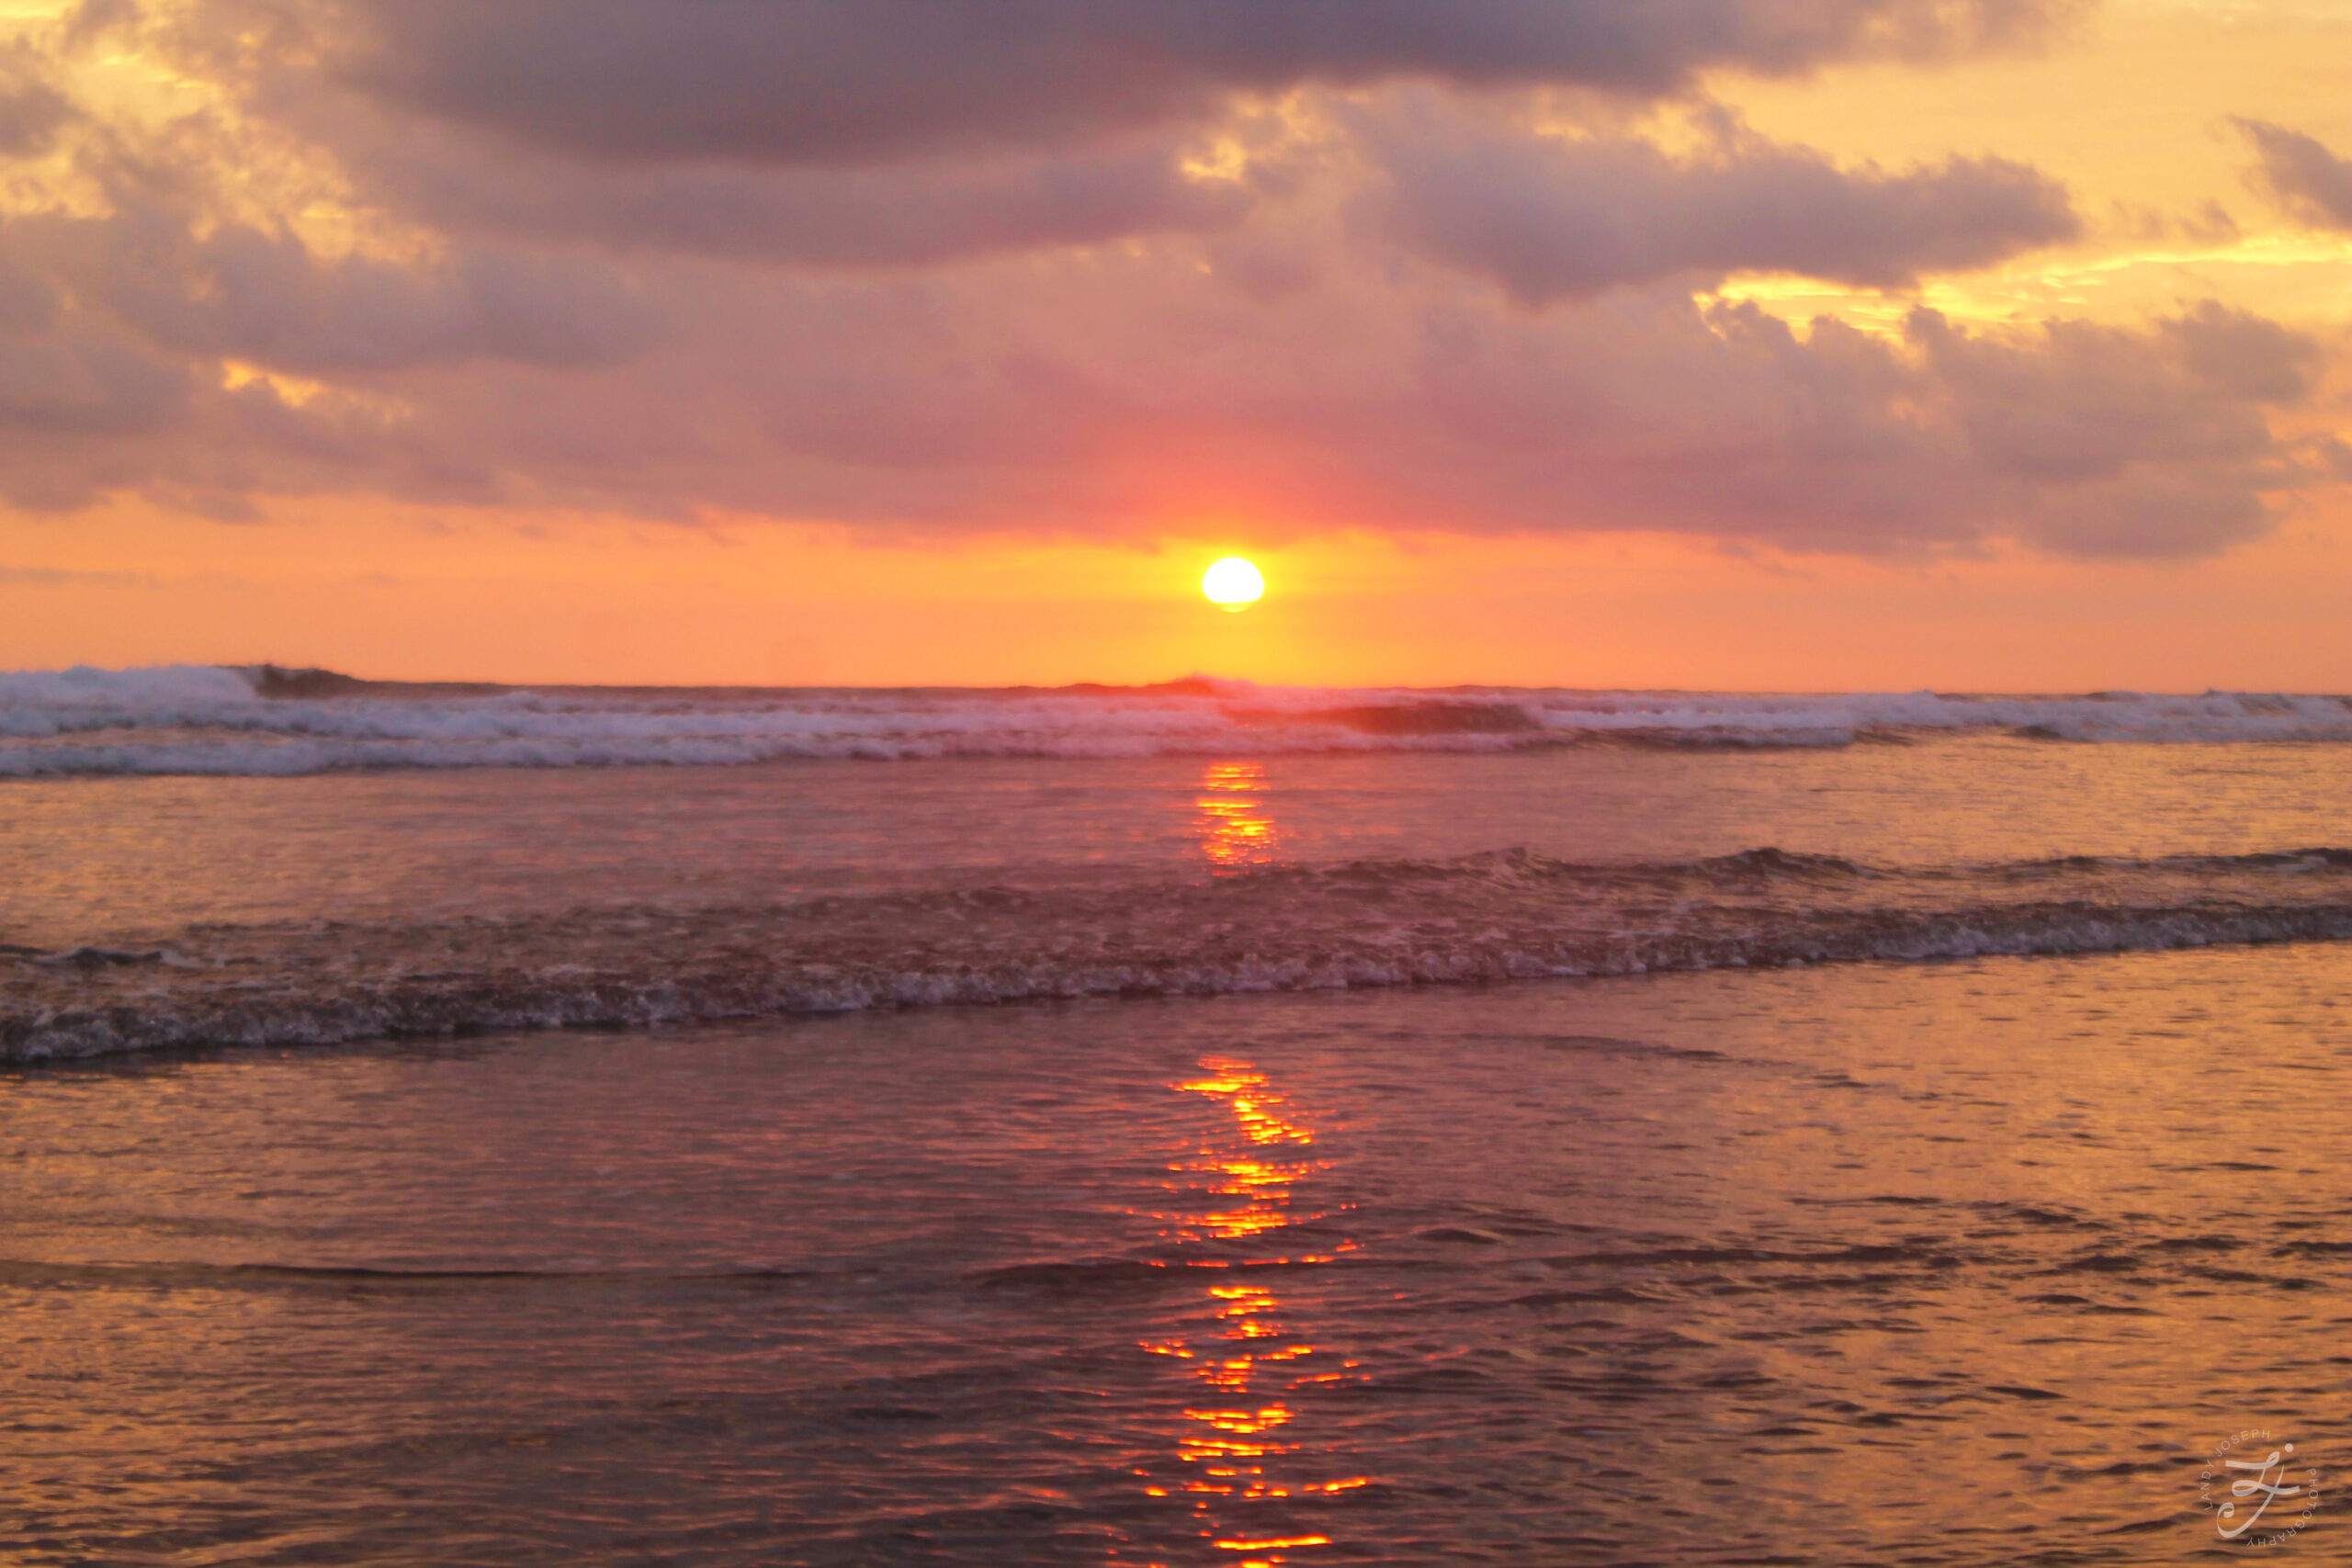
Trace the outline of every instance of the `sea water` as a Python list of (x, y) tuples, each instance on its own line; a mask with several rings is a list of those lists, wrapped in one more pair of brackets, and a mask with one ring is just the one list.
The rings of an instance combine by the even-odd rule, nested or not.
[(1671, 694), (1270, 692), (1229, 685), (1033, 694), (348, 692), (273, 698), (234, 671), (14, 677), (0, 718), (0, 1554), (25, 1562), (2175, 1563), (2257, 1542), (2328, 1562), (2347, 1422), (2352, 880), (2343, 704), (2312, 697), (1725, 697)]

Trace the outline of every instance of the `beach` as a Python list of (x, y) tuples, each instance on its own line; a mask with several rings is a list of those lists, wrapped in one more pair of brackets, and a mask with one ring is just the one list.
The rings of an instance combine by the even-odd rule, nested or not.
[(2346, 1561), (2334, 1474), (2352, 1452), (2352, 103), (2346, 0), (0, 0), (0, 1568), (2041, 1568)]
[[(2319, 700), (2137, 699), (2130, 738), (2064, 739), (2018, 725), (1825, 727), (1822, 698), (1727, 736), (1722, 700), (1580, 696), (1581, 710), (1711, 713), (1699, 744), (1658, 723), (1558, 734), (1562, 694), (1057, 694), (1057, 749), (968, 721), (1001, 695), (896, 697), (898, 731), (961, 729), (945, 753), (673, 765), (271, 767), (284, 732), (498, 724), (495, 694), (375, 715), (334, 697), (196, 715), (119, 705), (96, 736), (118, 765), (6, 781), (8, 1076), (0, 1079), (11, 1554), (17, 1561), (884, 1562), (2176, 1562), (2222, 1550), (2215, 1452), (2267, 1431), (2321, 1472), (2343, 1445), (2345, 947), (2352, 915), (2340, 739), (2259, 732)], [(801, 723), (844, 698), (779, 693), (571, 699), (573, 729)], [(1297, 721), (1261, 752), (1169, 731), (1277, 705), (1318, 716), (1389, 705), (1406, 721)], [(263, 761), (206, 776), (119, 765), (161, 741)], [(2252, 1529), (2324, 1532), (2324, 1482), (2301, 1478)], [(1120, 755), (1071, 744), (1089, 708), (1130, 731)], [(1503, 705), (1529, 716), (1513, 729), (1430, 716)]]
[(130, 1562), (174, 1553), (305, 1562), (1428, 1562), (2171, 1563), (2222, 1551), (2195, 1478), (2217, 1443), (2264, 1427), (2317, 1456), (2344, 1447), (2342, 950), (2278, 948), (1374, 992), (937, 1010), (633, 1035), (493, 1035), (443, 1044), (222, 1054), (17, 1077), (6, 1094), (12, 1557), (23, 1562)]

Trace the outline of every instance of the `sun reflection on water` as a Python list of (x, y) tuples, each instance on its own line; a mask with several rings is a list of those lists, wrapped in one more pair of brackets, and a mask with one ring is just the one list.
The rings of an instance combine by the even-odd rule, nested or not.
[[(1327, 1534), (1298, 1531), (1242, 1506), (1341, 1493), (1370, 1484), (1368, 1476), (1314, 1474), (1313, 1448), (1293, 1429), (1300, 1416), (1292, 1396), (1304, 1388), (1343, 1381), (1358, 1364), (1285, 1325), (1272, 1265), (1327, 1262), (1354, 1243), (1318, 1237), (1328, 1251), (1290, 1254), (1248, 1262), (1198, 1261), (1250, 1272), (1208, 1287), (1214, 1336), (1145, 1343), (1143, 1349), (1183, 1362), (1195, 1396), (1183, 1407), (1173, 1488), (1192, 1497), (1200, 1530), (1219, 1551), (1243, 1553), (1235, 1568), (1272, 1568), (1295, 1561), (1290, 1552), (1332, 1544)], [(1165, 1239), (1179, 1242), (1262, 1241), (1286, 1227), (1327, 1217), (1294, 1208), (1296, 1186), (1329, 1164), (1311, 1153), (1317, 1135), (1264, 1073), (1247, 1063), (1212, 1056), (1200, 1063), (1204, 1076), (1170, 1087), (1218, 1102), (1232, 1118), (1231, 1135), (1210, 1142), (1170, 1171), (1192, 1180), (1175, 1187), (1198, 1201), (1183, 1211), (1162, 1215)], [(1169, 1496), (1171, 1485), (1147, 1484), (1147, 1495)]]
[(1209, 763), (1203, 774), (1194, 825), (1206, 857), (1219, 874), (1273, 863), (1279, 849), (1279, 834), (1261, 800), (1268, 788), (1265, 766), (1260, 761)]

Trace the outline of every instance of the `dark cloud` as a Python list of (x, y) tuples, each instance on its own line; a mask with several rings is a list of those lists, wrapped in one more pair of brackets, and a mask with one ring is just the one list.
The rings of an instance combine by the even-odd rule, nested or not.
[[(232, 222), (212, 224), (200, 234), (190, 214), (166, 204), (125, 204), (107, 218), (76, 218), (51, 212), (0, 220), (0, 265), (46, 294), (62, 293), (133, 331), (150, 345), (175, 355), (242, 360), (302, 375), (364, 374), (426, 363), (500, 357), (551, 366), (587, 367), (622, 358), (645, 344), (652, 328), (645, 306), (623, 276), (595, 259), (469, 246), (420, 265), (359, 256), (322, 257), (293, 233)], [(0, 309), (10, 292), (0, 276)]]
[(2290, 488), (2297, 478), (2289, 449), (2270, 430), (2265, 406), (2293, 406), (2306, 400), (2320, 357), (2316, 344), (2265, 320), (2206, 302), (2144, 333), (2065, 321), (2048, 323), (2030, 339), (2004, 341), (1965, 334), (1931, 312), (1915, 312), (1910, 329), (1957, 422), (1985, 465), (2031, 499), (2017, 514), (2026, 537), (2062, 553), (2099, 556), (2203, 554), (2264, 532), (2269, 522), (2264, 493)]
[(2189, 558), (2206, 557), (2268, 532), (2274, 520), (2258, 484), (2250, 476), (2179, 471), (2133, 472), (2051, 493), (2029, 511), (2018, 532), (2026, 542), (2076, 558)]
[(1766, 542), (1786, 548), (1867, 553), (1965, 547), (2008, 536), (2067, 555), (2168, 557), (2208, 555), (2268, 526), (2267, 495), (2294, 482), (2290, 460), (2242, 380), (2193, 367), (2177, 323), (2135, 333), (2066, 322), (2023, 335), (1970, 333), (1932, 311), (1914, 310), (1901, 345), (1825, 320), (1803, 335), (1751, 306), (1697, 309), (1652, 294), (1639, 309), (1558, 312), (1533, 320), (1453, 311), (1433, 320), (1421, 350), (1420, 389), (1434, 440), (1400, 432), (1370, 460), (1388, 463), (1383, 482), (1422, 498), (1427, 515), (1477, 515), (1541, 529), (1631, 525)]
[(2312, 445), (2314, 459), (2321, 471), (2338, 480), (2352, 484), (2352, 445), (2334, 435), (2319, 437)]
[(79, 435), (140, 436), (165, 429), (187, 400), (192, 378), (181, 362), (157, 354), (122, 333), (76, 319), (60, 321), (44, 333), (0, 336), (0, 426), (39, 436)]
[(2284, 405), (2301, 402), (2312, 393), (2325, 359), (2317, 342), (2266, 319), (2207, 300), (2161, 323), (2183, 370), (2234, 398)]
[(884, 267), (935, 265), (984, 255), (1102, 243), (1130, 237), (1227, 228), (1250, 210), (1254, 194), (1238, 180), (1189, 178), (1181, 168), (1182, 148), (1161, 141), (1070, 153), (934, 162), (880, 169), (768, 169), (725, 164), (595, 165), (525, 151), (485, 160), (473, 144), (444, 134), (388, 128), (364, 143), (346, 138), (343, 151), (377, 191), (413, 215), (461, 231), (633, 251), (674, 249), (778, 265)]
[(70, 511), (90, 504), (110, 489), (129, 488), (171, 458), (165, 451), (187, 423), (202, 381), (186, 364), (141, 344), (128, 333), (75, 313), (56, 312), (45, 321), (0, 333), (0, 501), (29, 512)]
[(80, 115), (78, 109), (48, 75), (45, 61), (24, 43), (0, 49), (0, 158), (33, 157), (49, 150), (62, 128)]
[(38, 277), (0, 259), (0, 335), (22, 335), (43, 331), (55, 323), (60, 312), (60, 301), (55, 290)]
[[(2292, 402), (2301, 396), (2285, 355), (2311, 346), (2270, 323), (2209, 305), (2151, 333), (2072, 321), (2048, 322), (2022, 342), (1965, 334), (1931, 311), (1914, 315), (1911, 330), (1975, 446), (1997, 467), (2022, 477), (2062, 483), (2111, 478), (2135, 463), (2169, 461), (2243, 464), (2272, 453), (2275, 445), (2261, 413), (2264, 402)], [(2265, 395), (2285, 383), (2284, 395)]]
[(1419, 254), (1490, 279), (1523, 303), (1541, 304), (1690, 272), (1710, 281), (1736, 272), (1786, 271), (1874, 288), (1908, 288), (1925, 272), (1977, 268), (2023, 250), (2075, 237), (2079, 228), (2064, 188), (2030, 167), (2000, 159), (1954, 159), (1936, 167), (1889, 173), (1872, 166), (1843, 171), (1812, 151), (1774, 145), (1727, 130), (1706, 156), (1677, 161), (1645, 141), (1532, 136), (1505, 126), (1429, 113), (1365, 123), (1365, 138), (1388, 183), (1372, 203), (1386, 233)]
[[(1699, 303), (1692, 288), (1731, 271), (1786, 270), (1879, 288), (1984, 264), (2075, 232), (2066, 193), (2030, 168), (1993, 159), (1849, 169), (1717, 123), (1687, 157), (1634, 139), (1623, 104), (1597, 138), (1533, 137), (1503, 116), (1590, 100), (1482, 90), (1564, 82), (1657, 92), (1718, 63), (1785, 71), (1854, 52), (1931, 53), (2027, 34), (2049, 7), (1959, 0), (1305, 0), (867, 1), (542, 0), (188, 0), (141, 20), (119, 0), (82, 29), (127, 49), (174, 38), (180, 69), (226, 85), (220, 107), (160, 126), (61, 120), (47, 133), (78, 195), (0, 220), (0, 494), (19, 507), (69, 508), (119, 492), (225, 519), (274, 497), (384, 495), (429, 503), (814, 519), (871, 529), (1155, 536), (1215, 515), (1283, 525), (1486, 532), (1654, 529), (1809, 550), (1933, 553), (2011, 538), (2076, 556), (2198, 556), (2256, 533), (2336, 452), (2273, 435), (2271, 415), (2309, 404), (2324, 367), (2312, 344), (2269, 321), (2208, 304), (2142, 324), (1971, 328), (1922, 310), (1894, 334)], [(1312, 85), (1277, 107), (1234, 108), (1234, 92)]]
[[(471, 232), (639, 250), (669, 247), (772, 264), (831, 266), (934, 265), (977, 256), (1231, 228), (1288, 170), (1261, 144), (1228, 180), (1189, 176), (1185, 153), (1281, 117), (1236, 113), (1237, 92), (1414, 81), (1489, 90), (1566, 84), (1650, 94), (1680, 88), (1712, 65), (1789, 72), (1854, 54), (1928, 57), (2035, 39), (2079, 0), (1000, 0), (979, 7), (920, 0), (189, 0), (141, 34), (171, 40), (187, 69), (238, 82), (247, 107), (337, 154), (379, 202), (429, 223)], [(1615, 282), (1657, 276), (1755, 241), (1766, 249), (1815, 259), (1850, 241), (1851, 261), (1823, 275), (1905, 281), (1922, 266), (1967, 265), (2071, 228), (2064, 194), (2023, 167), (1991, 161), (1894, 176), (1839, 172), (1808, 154), (1748, 147), (1736, 167), (1672, 166), (1641, 143), (1617, 142), (1575, 170), (1518, 168), (1527, 191), (1490, 188), (1489, 229), (1575, 229), (1585, 210), (1544, 207), (1546, 174), (1628, 186), (1619, 207), (1680, 199), (1679, 212), (1625, 212), (1595, 189), (1600, 217), (1661, 229), (1618, 269), (1593, 256)], [(1452, 182), (1442, 149), (1398, 147), (1400, 227), (1443, 229)], [(1460, 163), (1499, 145), (1453, 147)]]
[(2208, 307), (2138, 331), (2066, 322), (2019, 333), (1972, 331), (1922, 310), (1899, 342), (1823, 321), (1802, 333), (1752, 308), (1702, 310), (1676, 288), (1620, 291), (1606, 308), (1527, 312), (1444, 288), (1407, 297), (1362, 269), (1306, 286), (1271, 308), (1241, 290), (1203, 292), (1194, 263), (1147, 256), (1118, 266), (1081, 263), (980, 277), (817, 280), (686, 266), (656, 283), (664, 333), (636, 356), (590, 374), (509, 360), (417, 363), (375, 378), (387, 400), (291, 402), (264, 383), (220, 390), (196, 378), (164, 430), (0, 451), (12, 479), (37, 469), (62, 488), (136, 488), (163, 498), (365, 491), (424, 501), (610, 509), (678, 517), (707, 509), (903, 529), (1046, 531), (1130, 538), (1209, 513), (1322, 525), (1480, 532), (1649, 529), (1860, 554), (1965, 547), (2007, 536), (2074, 555), (2198, 556), (2258, 532), (2307, 468), (2269, 432), (2265, 411), (2300, 399), (2308, 347), (2267, 323)]
[(839, 163), (1091, 141), (1103, 133), (1200, 118), (1232, 93), (1411, 79), (1476, 87), (1574, 84), (1648, 95), (1672, 91), (1710, 67), (1785, 73), (1853, 56), (1932, 57), (2030, 41), (2080, 7), (2080, 0), (208, 0), (191, 44), (215, 53), (313, 61), (371, 93), (537, 145), (602, 157)]
[(2325, 227), (2352, 230), (2352, 161), (2339, 157), (2312, 136), (2259, 119), (2238, 118), (2233, 123), (2254, 142), (2260, 163), (2254, 180), (2297, 217)]

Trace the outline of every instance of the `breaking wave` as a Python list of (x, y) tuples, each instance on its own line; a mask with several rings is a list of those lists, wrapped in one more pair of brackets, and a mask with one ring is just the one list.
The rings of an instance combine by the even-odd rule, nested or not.
[(2079, 856), (1983, 866), (1887, 867), (1769, 849), (1693, 862), (1582, 865), (1514, 850), (1444, 861), (1389, 861), (1282, 868), (1214, 880), (1049, 889), (986, 886), (707, 909), (581, 909), (560, 915), (374, 924), (323, 923), (197, 927), (150, 947), (0, 950), (0, 1060), (20, 1062), (205, 1044), (301, 1044), (518, 1029), (651, 1026), (693, 1021), (959, 1003), (1395, 986), (1861, 961), (2075, 953), (2352, 938), (2352, 850), (2320, 848), (2279, 853), (2133, 860)]
[(2352, 697), (2242, 694), (1995, 696), (1926, 693), (1792, 695), (1496, 688), (1428, 690), (1276, 688), (1199, 678), (1152, 686), (976, 689), (594, 688), (373, 682), (319, 671), (180, 666), (0, 674), (0, 777), (175, 774), (291, 775), (360, 769), (737, 764), (813, 758), (1086, 757), (1402, 750), (1505, 750), (1545, 746), (1833, 747), (1990, 733), (2048, 741), (2352, 741)]

